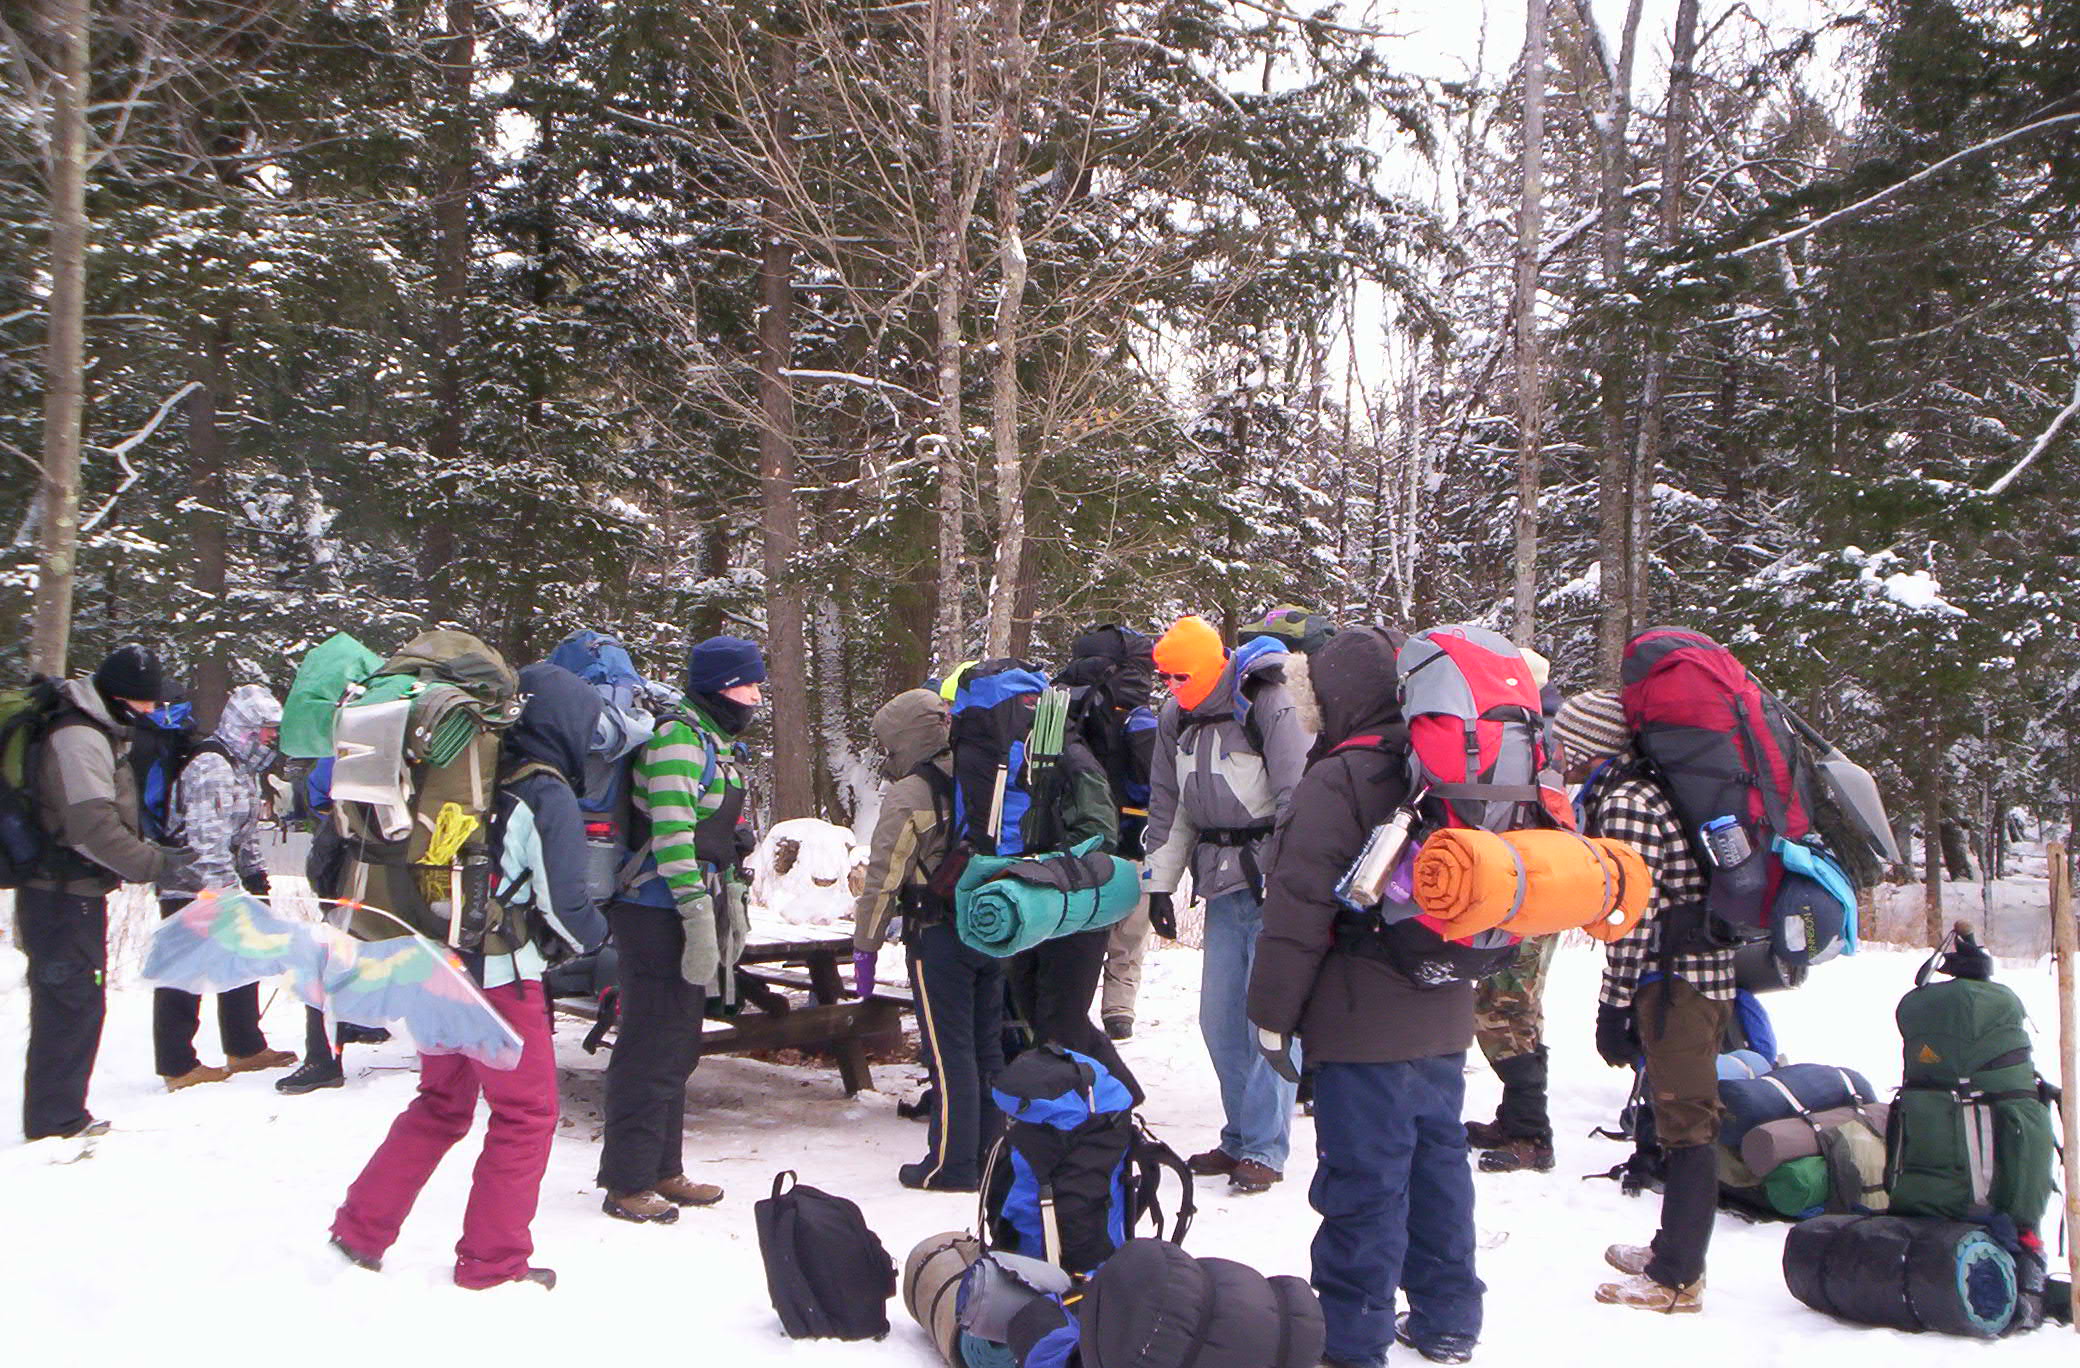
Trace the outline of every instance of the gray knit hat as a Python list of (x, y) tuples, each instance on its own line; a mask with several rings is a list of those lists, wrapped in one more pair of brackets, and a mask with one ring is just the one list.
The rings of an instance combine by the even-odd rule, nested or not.
[(1593, 688), (1567, 698), (1555, 718), (1554, 727), (1572, 762), (1621, 754), (1630, 747), (1631, 736), (1619, 694), (1611, 690)]

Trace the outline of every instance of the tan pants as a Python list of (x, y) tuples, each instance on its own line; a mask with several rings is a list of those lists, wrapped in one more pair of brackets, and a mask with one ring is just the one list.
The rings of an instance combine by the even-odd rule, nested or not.
[(1151, 931), (1147, 897), (1145, 893), (1134, 910), (1111, 928), (1103, 972), (1100, 1015), (1102, 1020), (1121, 1018), (1132, 1021), (1134, 1017), (1147, 941)]
[(1710, 999), (1682, 979), (1662, 978), (1639, 990), (1635, 1004), (1658, 1140), (1667, 1149), (1710, 1144), (1716, 1137), (1721, 1116), (1716, 1063), (1731, 1004)]

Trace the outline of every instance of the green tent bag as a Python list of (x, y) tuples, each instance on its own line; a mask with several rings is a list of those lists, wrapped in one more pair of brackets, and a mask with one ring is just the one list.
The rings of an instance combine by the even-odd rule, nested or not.
[(339, 632), (312, 649), (301, 662), (284, 703), (278, 747), (284, 755), (294, 758), (327, 758), (333, 755), (335, 710), (349, 688), (372, 674), (383, 665), (383, 660), (350, 635)]
[(974, 856), (967, 864), (955, 891), (955, 924), (961, 941), (983, 954), (1005, 959), (1050, 939), (1110, 926), (1125, 918), (1140, 901), (1139, 878), (1133, 863), (1097, 851), (1098, 840), (1095, 836), (1062, 853), (1015, 857)]

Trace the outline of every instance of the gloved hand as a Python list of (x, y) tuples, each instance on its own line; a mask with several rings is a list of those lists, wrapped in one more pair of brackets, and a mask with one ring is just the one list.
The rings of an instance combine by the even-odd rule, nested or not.
[(749, 880), (748, 859), (758, 846), (758, 835), (748, 823), (739, 823), (733, 830), (732, 836), (736, 859), (734, 864), (737, 874), (742, 878)]
[(186, 847), (161, 847), (165, 855), (164, 871), (153, 881), (162, 887), (176, 889), (192, 887), (198, 883), (197, 862), (193, 854)]
[(269, 896), (270, 884), (268, 874), (263, 873), (243, 873), (240, 877), (240, 883), (245, 892), (257, 898), (265, 898)]
[(1283, 1079), (1297, 1085), (1301, 1080), (1300, 1068), (1294, 1057), (1294, 1037), (1289, 1034), (1279, 1034), (1258, 1026), (1257, 1031), (1258, 1048), (1269, 1066)]
[(878, 963), (878, 951), (855, 951), (853, 962), (856, 995), (863, 1000), (873, 994), (876, 982), (876, 971)]
[(1148, 912), (1150, 925), (1157, 935), (1168, 940), (1175, 940), (1178, 934), (1173, 903), (1173, 895), (1169, 893), (1150, 893), (1148, 897)]
[(1608, 1065), (1615, 1068), (1631, 1067), (1639, 1055), (1641, 1048), (1636, 1025), (1636, 1015), (1632, 1007), (1617, 1007), (1607, 1003), (1599, 1003), (1595, 1031), (1597, 1053)]

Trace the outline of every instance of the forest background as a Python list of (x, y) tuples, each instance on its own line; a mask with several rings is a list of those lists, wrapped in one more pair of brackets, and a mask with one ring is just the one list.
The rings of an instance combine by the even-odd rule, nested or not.
[(1628, 632), (1667, 621), (1708, 630), (1879, 776), (1931, 882), (1997, 864), (2010, 811), (2080, 820), (2080, 462), (2080, 6), (2049, 0), (1813, 0), (1798, 17), (1724, 0), (1533, 0), (1494, 11), (1451, 76), (1379, 6), (1303, 9), (1304, 0), (192, 0), (7, 0), (0, 4), (0, 464), (0, 675), (81, 664), (122, 639), (168, 648), (208, 716), (233, 681), (285, 683), (304, 647), (342, 628), (386, 651), (426, 624), (457, 621), (525, 662), (578, 626), (613, 629), (664, 679), (692, 639), (724, 629), (762, 639), (773, 668), (765, 815), (851, 817), (864, 779), (865, 719), (888, 694), (978, 654), (1057, 660), (1076, 630), (1113, 619), (1150, 631), (1191, 610), (1233, 631), (1274, 601), (1309, 603), (1341, 621), (1490, 623), (1547, 652), (1566, 688), (1611, 679)]

